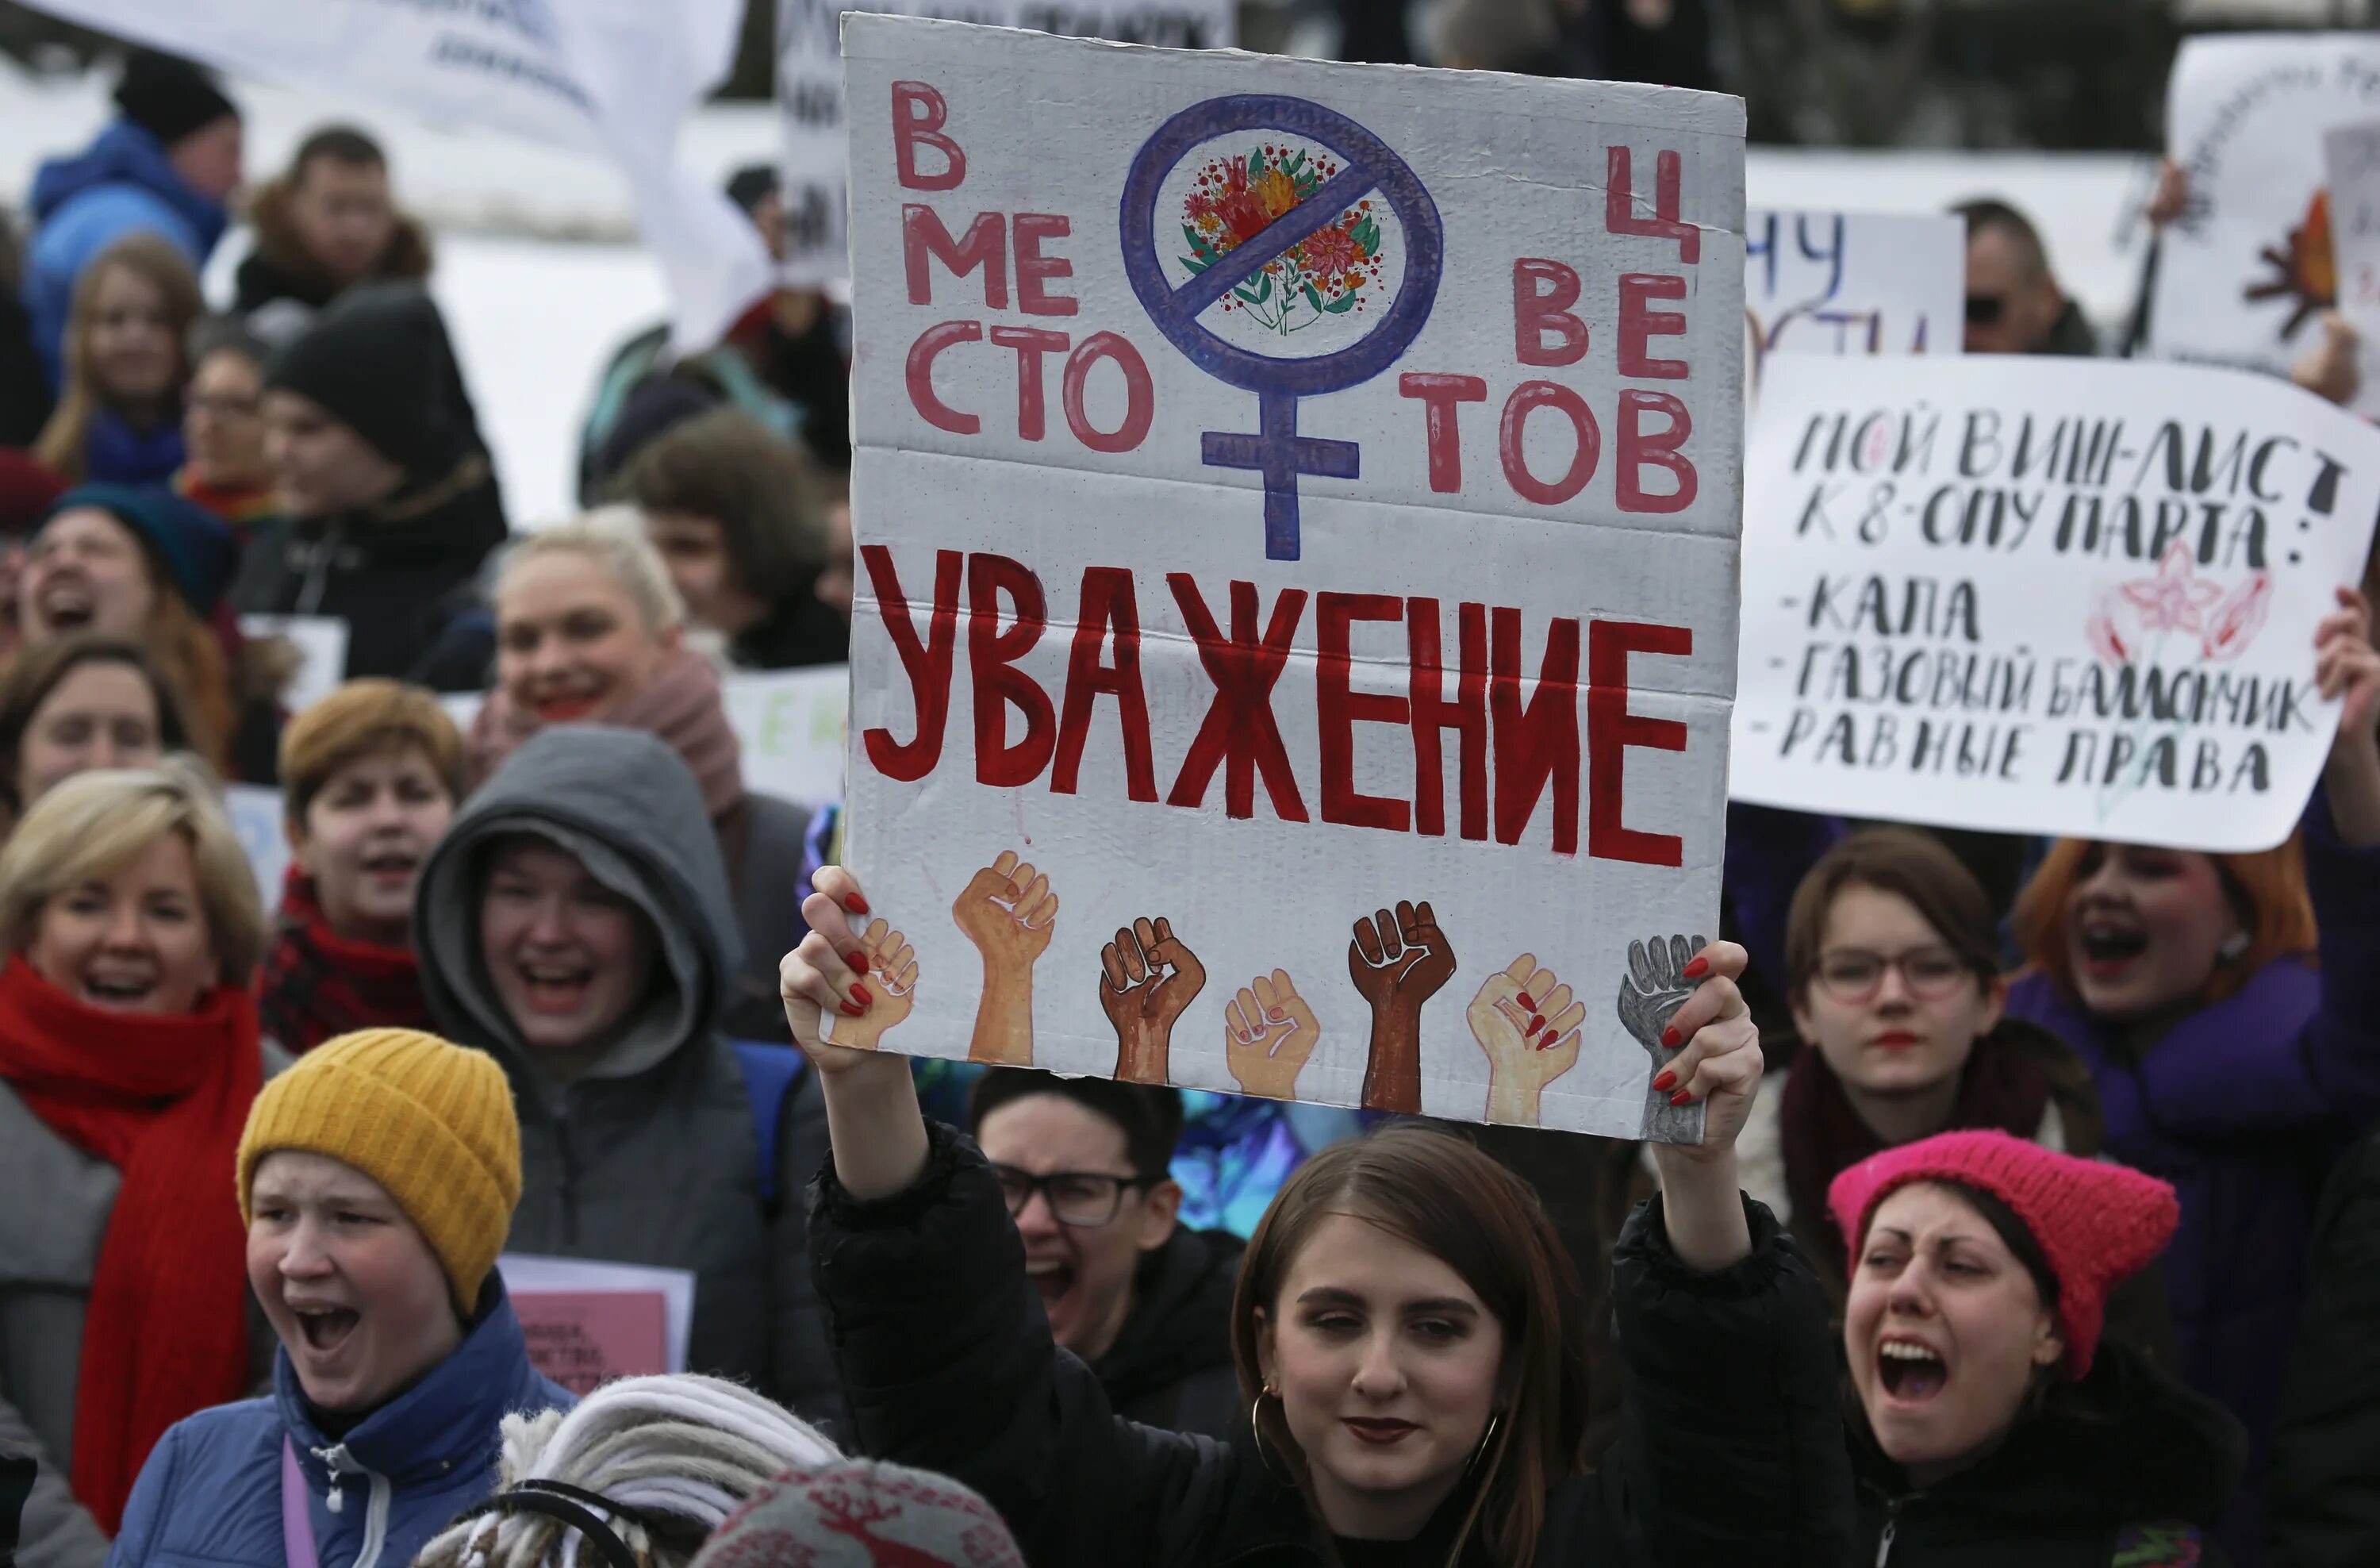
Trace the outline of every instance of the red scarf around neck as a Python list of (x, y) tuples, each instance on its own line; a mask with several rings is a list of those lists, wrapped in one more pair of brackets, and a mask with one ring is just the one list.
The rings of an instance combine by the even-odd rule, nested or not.
[(94, 1009), (59, 991), (18, 957), (0, 970), (0, 1077), (60, 1139), (116, 1167), (123, 1177), (103, 1242), (84, 1319), (71, 1465), (72, 1491), (109, 1535), (116, 1533), (134, 1481), (152, 1447), (171, 1424), (197, 1411), (240, 1397), (248, 1381), (244, 1233), (231, 1190), (237, 1141), (262, 1079), (257, 1017), (251, 999), (238, 987), (219, 987), (191, 1015), (164, 1017)]
[[(1798, 1227), (1806, 1216), (1827, 1237), (1832, 1260), (1845, 1258), (1846, 1244), (1827, 1208), (1828, 1191), (1836, 1174), (1888, 1147), (1860, 1116), (1815, 1041), (1804, 1041), (1794, 1056), (1779, 1104), (1780, 1133), (1788, 1191)], [(1978, 1039), (1969, 1058), (1949, 1118), (1934, 1132), (1998, 1129), (2029, 1141), (2037, 1136), (2049, 1101), (2047, 1076), (2034, 1061), (1987, 1036)]]
[(289, 1052), (300, 1054), (338, 1035), (367, 1027), (432, 1028), (414, 952), (339, 936), (321, 908), (313, 881), (292, 865), (284, 884), (278, 930), (259, 973), (258, 1000), (263, 1031)]

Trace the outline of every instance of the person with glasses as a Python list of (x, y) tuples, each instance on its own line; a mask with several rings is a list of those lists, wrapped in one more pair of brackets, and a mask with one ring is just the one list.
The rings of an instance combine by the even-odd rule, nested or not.
[(2038, 231), (2025, 215), (2003, 201), (1986, 199), (1966, 201), (1950, 210), (1968, 225), (1964, 349), (1970, 353), (2092, 357), (2099, 351), (2095, 334), (2078, 305), (2065, 295), (2055, 275)]
[(1245, 1427), (1245, 1415), (1232, 1362), (1229, 1310), (1243, 1243), (1228, 1231), (1197, 1232), (1175, 1222), (1183, 1191), (1168, 1172), (1184, 1115), (1179, 1090), (1087, 1078), (1063, 1078), (1029, 1069), (1001, 1068), (978, 1080), (968, 1103), (969, 1130), (992, 1167), (1024, 1245), (1026, 1270), (1057, 1343), (1089, 1365), (1118, 1415), (1144, 1425), (1222, 1438)]
[(264, 374), (271, 349), (237, 319), (209, 317), (196, 324), (189, 334), (188, 356), (193, 371), (185, 400), (182, 424), (187, 460), (172, 477), (172, 488), (240, 533), (276, 511), (278, 498), (265, 451), (265, 426), (261, 411)]

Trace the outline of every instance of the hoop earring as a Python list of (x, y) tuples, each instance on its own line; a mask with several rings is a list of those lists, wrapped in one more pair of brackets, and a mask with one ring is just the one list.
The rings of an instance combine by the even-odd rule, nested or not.
[(1479, 1444), (1466, 1468), (1475, 1467), (1486, 1454), (1496, 1434), (1500, 1419), (1500, 1411), (1491, 1411), (1491, 1417)]
[(2250, 950), (2253, 940), (2243, 930), (2235, 930), (2222, 942), (2218, 949), (2218, 954), (2225, 962), (2236, 962)]
[(1285, 1475), (1275, 1467), (1264, 1441), (1259, 1417), (1263, 1401), (1268, 1397), (1277, 1397), (1277, 1392), (1269, 1385), (1263, 1387), (1251, 1405), (1250, 1419), (1252, 1439), (1258, 1461), (1269, 1476), (1284, 1485), (1293, 1487), (1297, 1484), (1293, 1475)]

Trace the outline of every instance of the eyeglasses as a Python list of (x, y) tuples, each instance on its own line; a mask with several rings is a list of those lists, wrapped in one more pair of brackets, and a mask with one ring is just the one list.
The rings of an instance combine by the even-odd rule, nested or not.
[(1965, 321), (1969, 325), (1986, 326), (1996, 324), (2000, 321), (2007, 302), (2003, 297), (1970, 294), (1965, 297), (1964, 308)]
[(261, 411), (261, 399), (214, 395), (191, 395), (187, 400), (187, 406), (190, 411), (203, 413), (221, 421), (257, 418)]
[(1148, 1188), (1167, 1178), (1160, 1176), (1119, 1176), (1104, 1173), (1058, 1172), (1038, 1176), (1015, 1167), (995, 1163), (990, 1166), (1002, 1188), (1011, 1218), (1020, 1215), (1037, 1192), (1046, 1197), (1051, 1214), (1060, 1223), (1079, 1228), (1098, 1228), (1111, 1222), (1117, 1215), (1124, 1190)]
[(1911, 949), (1891, 956), (1857, 949), (1840, 949), (1822, 955), (1815, 978), (1833, 999), (1847, 1004), (1860, 1004), (1873, 1000), (1881, 989), (1887, 970), (1898, 967), (1911, 995), (1929, 1002), (1949, 996), (1976, 971), (1948, 945), (1936, 944)]

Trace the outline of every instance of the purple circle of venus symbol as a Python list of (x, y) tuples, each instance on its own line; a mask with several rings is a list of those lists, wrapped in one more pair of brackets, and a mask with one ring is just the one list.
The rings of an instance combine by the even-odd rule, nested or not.
[[(1123, 265), (1134, 290), (1154, 324), (1194, 365), (1220, 381), (1258, 394), (1259, 431), (1254, 433), (1203, 432), (1203, 461), (1209, 466), (1254, 468), (1264, 474), (1267, 555), (1272, 559), (1298, 559), (1297, 475), (1339, 478), (1358, 477), (1358, 447), (1353, 443), (1297, 436), (1296, 398), (1343, 390), (1372, 378), (1396, 361), (1426, 322), (1434, 302), (1442, 266), (1442, 225), (1434, 203), (1408, 165), (1380, 140), (1348, 117), (1306, 100), (1274, 95), (1235, 95), (1206, 100), (1172, 116), (1140, 147), (1127, 174), (1119, 215)], [(1402, 223), (1408, 255), (1396, 299), (1360, 341), (1343, 350), (1308, 358), (1274, 358), (1242, 349), (1199, 323), (1196, 317), (1232, 289), (1377, 188)], [(1286, 132), (1315, 141), (1344, 159), (1342, 168), (1316, 193), (1178, 289), (1169, 286), (1155, 239), (1155, 212), (1162, 180), (1196, 145), (1230, 132), (1258, 129)]]

